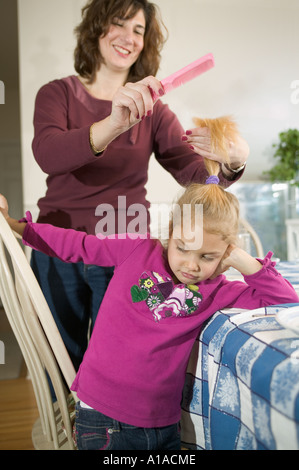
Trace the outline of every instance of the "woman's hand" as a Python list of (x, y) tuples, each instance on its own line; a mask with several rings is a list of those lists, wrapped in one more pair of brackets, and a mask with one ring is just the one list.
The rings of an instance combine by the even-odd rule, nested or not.
[[(217, 161), (220, 163), (226, 163), (224, 156), (211, 151), (211, 141), (210, 130), (206, 127), (199, 127), (187, 131), (182, 137), (182, 139), (193, 151), (206, 158)], [(249, 147), (246, 141), (241, 136), (237, 136), (234, 141), (228, 141), (230, 167), (234, 169), (241, 167), (247, 160), (249, 155)]]
[(143, 119), (152, 115), (155, 101), (153, 99), (154, 94), (161, 97), (164, 93), (163, 89), (159, 81), (154, 77), (150, 76), (136, 83), (128, 83), (124, 86), (118, 89), (112, 101), (112, 110), (110, 120), (111, 125), (123, 132), (139, 122)]
[(161, 96), (165, 93), (160, 83), (154, 76), (149, 76), (138, 82), (134, 83), (128, 83), (124, 86), (120, 87), (115, 94), (112, 101), (112, 110), (110, 116), (103, 120), (96, 123), (92, 126), (92, 140), (94, 147), (100, 151), (121, 134), (125, 132), (145, 118), (152, 115), (154, 105), (157, 99), (153, 98), (155, 96)]

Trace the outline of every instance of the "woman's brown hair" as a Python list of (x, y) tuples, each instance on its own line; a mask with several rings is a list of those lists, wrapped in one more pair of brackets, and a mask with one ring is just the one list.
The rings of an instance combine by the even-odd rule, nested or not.
[(159, 11), (156, 5), (145, 0), (89, 0), (82, 10), (82, 22), (75, 28), (75, 32), (77, 39), (77, 44), (74, 55), (76, 72), (82, 77), (87, 79), (90, 84), (94, 82), (96, 73), (103, 59), (99, 49), (99, 38), (106, 35), (110, 26), (116, 18), (129, 19), (135, 16), (138, 11), (143, 10), (146, 22), (146, 28), (144, 38), (144, 47), (137, 61), (132, 66), (128, 77), (128, 81), (135, 82), (151, 75), (155, 76), (160, 66), (161, 54), (160, 54), (165, 41), (165, 38), (162, 32), (162, 26), (167, 31), (160, 17)]

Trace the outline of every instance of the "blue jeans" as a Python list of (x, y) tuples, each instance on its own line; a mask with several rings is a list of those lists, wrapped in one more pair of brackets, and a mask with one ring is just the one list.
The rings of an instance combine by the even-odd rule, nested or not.
[(181, 450), (180, 431), (179, 424), (158, 428), (142, 428), (122, 423), (112, 419), (95, 410), (82, 408), (78, 402), (76, 405), (76, 435), (78, 450), (177, 450)]
[(92, 330), (101, 303), (109, 282), (113, 274), (113, 268), (107, 268), (91, 265), (65, 263), (59, 259), (50, 257), (42, 253), (36, 251), (32, 251), (31, 266), (40, 285), (56, 323), (67, 350), (76, 370), (78, 369), (82, 360), (87, 347), (90, 329)]

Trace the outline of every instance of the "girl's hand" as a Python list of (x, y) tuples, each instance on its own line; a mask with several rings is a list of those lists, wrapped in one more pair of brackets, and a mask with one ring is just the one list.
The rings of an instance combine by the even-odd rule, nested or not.
[(215, 278), (226, 271), (231, 267), (231, 261), (230, 257), (232, 252), (236, 247), (235, 245), (228, 245), (227, 249), (218, 265), (216, 270), (214, 273), (210, 278), (210, 279), (214, 279)]
[(8, 209), (8, 203), (6, 198), (1, 194), (0, 195), (0, 210), (3, 215), (4, 215), (5, 219), (7, 219), (9, 218)]
[[(182, 140), (188, 144), (191, 149), (196, 153), (206, 158), (217, 161), (220, 163), (226, 163), (224, 156), (211, 151), (211, 143), (210, 130), (206, 127), (199, 127), (187, 131), (182, 137)], [(247, 143), (241, 136), (237, 136), (234, 142), (230, 141), (228, 142), (230, 166), (233, 168), (237, 168), (243, 165), (247, 161), (249, 154), (249, 147)]]
[(0, 195), (0, 211), (4, 216), (10, 228), (21, 236), (23, 236), (24, 231), (26, 226), (26, 222), (19, 222), (15, 219), (11, 218), (8, 213), (8, 203), (6, 198), (1, 194)]
[(256, 259), (242, 249), (235, 245), (229, 245), (213, 276), (210, 278), (212, 279), (216, 277), (220, 274), (224, 272), (231, 267), (237, 270), (243, 275), (251, 275), (257, 272), (262, 269), (262, 264)]
[(112, 111), (110, 117), (110, 124), (121, 133), (124, 132), (139, 122), (143, 119), (152, 115), (155, 102), (153, 99), (154, 94), (158, 96), (163, 96), (164, 92), (160, 82), (154, 76), (149, 76), (138, 82), (134, 83), (128, 83), (124, 86), (119, 88), (113, 98), (112, 103)]

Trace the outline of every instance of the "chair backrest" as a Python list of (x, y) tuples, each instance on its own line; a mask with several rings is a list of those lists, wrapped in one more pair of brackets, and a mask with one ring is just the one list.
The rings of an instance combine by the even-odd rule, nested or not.
[(256, 252), (257, 253), (252, 253), (253, 256), (257, 256), (259, 258), (264, 258), (264, 252), (262, 244), (258, 235), (254, 229), (249, 222), (245, 219), (241, 218), (240, 221), (240, 225), (241, 231), (243, 230), (249, 234)]
[(287, 251), (288, 261), (299, 261), (299, 218), (297, 219), (286, 219), (287, 241)]
[[(73, 449), (72, 428), (68, 408), (66, 387), (62, 378), (61, 373), (66, 383), (70, 387), (75, 377), (75, 371), (43, 294), (25, 255), (15, 235), (11, 230), (2, 214), (0, 212), (0, 295), (4, 308), (25, 360), (33, 386), (39, 411), (42, 430), (48, 442), (47, 448), (59, 449), (64, 448)], [(53, 405), (48, 383), (46, 371), (50, 378), (57, 398), (55, 408)], [(61, 415), (65, 432), (61, 434), (57, 426), (57, 416), (58, 410)]]

